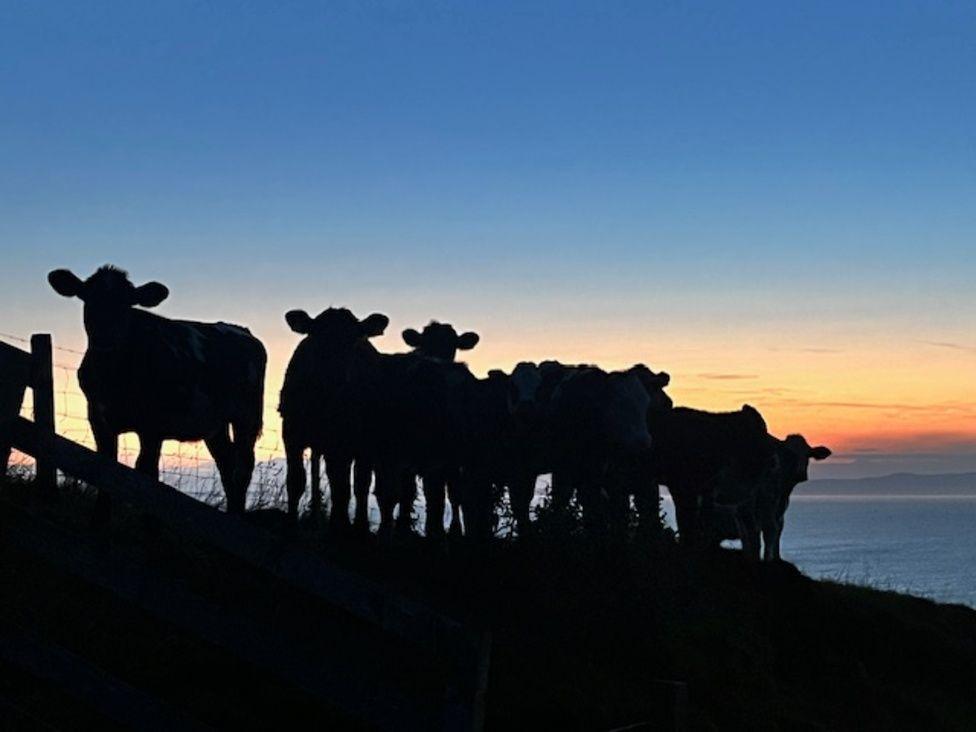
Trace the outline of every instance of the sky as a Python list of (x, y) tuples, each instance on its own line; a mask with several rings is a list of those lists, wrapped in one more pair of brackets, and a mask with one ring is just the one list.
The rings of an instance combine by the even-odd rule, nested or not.
[(480, 333), (483, 341), (466, 357), (474, 372), (547, 358), (619, 368), (639, 361), (671, 374), (675, 402), (710, 409), (760, 408), (775, 435), (797, 432), (836, 451), (815, 477), (976, 470), (976, 4), (959, 2), (632, 2), (40, 3), (0, 0), (0, 332), (17, 336), (50, 331), (62, 348), (84, 349), (80, 304), (59, 298), (45, 283), (47, 270), (68, 266), (84, 277), (106, 262), (126, 268), (136, 283), (158, 279), (172, 290), (157, 312), (170, 317), (237, 322), (249, 326), (269, 347), (269, 403), (297, 339), (283, 321), (286, 310), (347, 306), (361, 316), (378, 311), (392, 317), (382, 350), (405, 350), (398, 333), (436, 318)]

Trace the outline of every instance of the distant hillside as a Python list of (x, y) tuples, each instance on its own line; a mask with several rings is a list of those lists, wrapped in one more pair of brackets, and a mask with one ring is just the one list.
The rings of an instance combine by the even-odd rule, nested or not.
[(853, 479), (826, 479), (812, 480), (798, 487), (798, 491), (802, 495), (937, 495), (976, 495), (976, 472), (937, 474), (926, 475), (910, 473), (898, 473), (884, 476)]

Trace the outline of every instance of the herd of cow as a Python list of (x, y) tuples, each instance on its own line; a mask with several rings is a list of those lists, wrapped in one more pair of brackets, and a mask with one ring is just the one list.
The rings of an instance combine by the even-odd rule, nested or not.
[[(826, 447), (811, 447), (800, 434), (781, 440), (771, 436), (761, 415), (750, 406), (726, 414), (674, 406), (665, 392), (670, 377), (641, 365), (610, 373), (592, 365), (568, 365), (553, 361), (519, 363), (510, 374), (496, 370), (479, 379), (455, 359), (458, 350), (473, 349), (480, 337), (437, 322), (402, 332), (410, 353), (382, 354), (369, 341), (386, 330), (390, 319), (379, 313), (360, 319), (345, 308), (329, 308), (314, 317), (299, 309), (284, 315), (290, 329), (303, 336), (287, 367), (279, 403), (286, 456), (289, 515), (295, 519), (306, 488), (305, 451), (311, 450), (312, 505), (321, 504), (320, 463), (324, 460), (331, 497), (331, 520), (339, 529), (349, 525), (349, 503), (355, 495), (355, 526), (368, 527), (367, 505), (371, 486), (380, 509), (380, 532), (410, 527), (419, 475), (427, 507), (426, 536), (443, 537), (446, 500), (452, 501), (451, 531), (478, 540), (491, 534), (497, 497), (506, 489), (519, 534), (531, 531), (530, 508), (538, 475), (551, 474), (551, 503), (559, 511), (576, 496), (588, 529), (600, 535), (623, 530), (632, 498), (642, 524), (659, 522), (659, 485), (666, 485), (674, 500), (680, 541), (694, 545), (738, 537), (749, 556), (777, 559), (784, 517), (793, 488), (806, 479), (809, 459), (822, 460), (831, 454)], [(204, 440), (218, 468), (230, 512), (243, 512), (254, 463), (254, 445), (261, 432), (266, 354), (263, 345), (245, 328), (228, 324), (170, 320), (146, 311), (168, 297), (167, 287), (154, 282), (135, 287), (123, 270), (104, 266), (84, 281), (65, 269), (49, 273), (49, 283), (60, 295), (82, 299), (88, 345), (78, 374), (98, 452), (117, 458), (119, 434), (135, 431), (141, 443), (136, 469), (157, 478), (162, 440)]]

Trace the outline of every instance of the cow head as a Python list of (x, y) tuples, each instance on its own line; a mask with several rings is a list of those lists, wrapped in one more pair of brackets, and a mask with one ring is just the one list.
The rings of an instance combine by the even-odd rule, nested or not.
[[(603, 405), (604, 429), (611, 447), (626, 454), (637, 455), (646, 452), (651, 446), (651, 436), (648, 429), (648, 414), (652, 404), (652, 394), (635, 371), (631, 370), (611, 373), (606, 376), (606, 387)], [(663, 395), (659, 388), (654, 391)]]
[(782, 443), (784, 454), (789, 459), (783, 461), (779, 468), (785, 472), (783, 478), (794, 485), (806, 481), (808, 477), (808, 466), (811, 458), (818, 461), (823, 460), (831, 455), (831, 451), (825, 446), (811, 447), (805, 438), (798, 434), (791, 434)]
[(328, 308), (313, 319), (305, 310), (292, 310), (285, 314), (286, 321), (293, 331), (307, 336), (327, 347), (338, 351), (351, 348), (362, 339), (366, 339), (381, 335), (385, 330), (390, 320), (384, 314), (374, 313), (361, 320), (346, 308)]
[(432, 321), (420, 332), (412, 328), (404, 330), (402, 334), (403, 340), (417, 352), (422, 355), (447, 362), (454, 362), (457, 350), (469, 350), (475, 347), (481, 338), (475, 332), (466, 332), (459, 335), (452, 325)]
[(103, 266), (84, 281), (67, 269), (54, 270), (48, 274), (48, 280), (53, 289), (59, 294), (66, 297), (76, 297), (82, 300), (84, 324), (90, 347), (97, 349), (111, 349), (119, 346), (128, 332), (131, 323), (133, 306), (154, 307), (167, 298), (169, 291), (165, 286), (157, 282), (150, 282), (137, 287), (131, 283), (126, 272), (111, 266)]
[(542, 383), (542, 374), (539, 367), (535, 364), (530, 362), (521, 362), (515, 366), (509, 379), (507, 402), (509, 413), (515, 417), (524, 420), (531, 419), (539, 413), (539, 389)]
[(670, 375), (665, 372), (655, 373), (644, 364), (638, 364), (630, 368), (627, 373), (631, 374), (637, 378), (644, 387), (650, 398), (647, 415), (652, 416), (665, 413), (671, 410), (673, 406), (673, 401), (663, 390), (670, 384)]

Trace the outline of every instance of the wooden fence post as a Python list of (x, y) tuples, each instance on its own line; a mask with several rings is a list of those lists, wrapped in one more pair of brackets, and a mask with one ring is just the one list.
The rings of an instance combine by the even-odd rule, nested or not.
[(23, 402), (25, 391), (30, 379), (30, 354), (0, 341), (0, 468), (3, 472), (0, 478), (5, 478), (11, 452), (11, 441), (8, 434), (9, 422), (19, 415)]
[[(53, 381), (52, 340), (50, 334), (33, 334), (31, 338), (31, 377), (30, 381), (33, 393), (33, 415), (35, 423), (42, 435), (53, 435), (55, 430)], [(46, 450), (36, 457), (36, 481), (39, 488), (53, 490), (56, 484), (56, 467), (45, 454)]]

